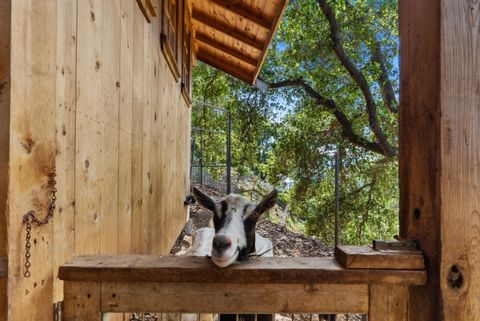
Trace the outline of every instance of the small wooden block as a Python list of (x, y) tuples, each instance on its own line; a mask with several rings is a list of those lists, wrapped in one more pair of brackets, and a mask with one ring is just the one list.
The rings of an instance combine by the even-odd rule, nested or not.
[(378, 251), (369, 246), (340, 246), (335, 248), (335, 259), (344, 267), (350, 269), (376, 269), (409, 270), (420, 270), (425, 269), (424, 258), (422, 252), (414, 250), (409, 251), (391, 250), (384, 250)]
[(8, 264), (7, 257), (3, 256), (4, 257), (0, 257), (0, 277), (5, 277), (7, 276)]

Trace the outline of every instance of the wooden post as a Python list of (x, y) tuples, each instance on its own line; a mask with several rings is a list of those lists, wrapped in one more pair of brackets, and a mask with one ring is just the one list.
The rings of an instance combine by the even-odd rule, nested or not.
[(473, 262), (480, 260), (480, 213), (480, 199), (478, 190), (480, 185), (479, 163), (480, 159), (480, 93), (480, 3), (469, 0), (450, 1), (444, 0), (404, 0), (400, 2), (401, 72), (400, 135), (400, 215), (401, 237), (418, 239), (426, 258), (428, 273), (428, 284), (421, 287), (412, 287), (409, 292), (409, 320), (455, 320), (462, 321), (474, 319), (480, 314), (480, 303), (478, 291), (474, 285), (480, 281), (480, 271)]
[(6, 258), (7, 252), (7, 233), (6, 214), (7, 197), (8, 175), (9, 143), (10, 105), (10, 41), (11, 19), (11, 1), (0, 1), (0, 39), (0, 321), (6, 321), (8, 305), (7, 300), (7, 280), (6, 275), (7, 271), (6, 266), (7, 262)]
[(102, 314), (100, 310), (101, 296), (101, 282), (71, 282), (67, 281), (64, 285), (64, 312), (63, 310), (64, 321), (102, 321)]
[(382, 285), (370, 285), (369, 290), (370, 294), (368, 321), (408, 321), (408, 286)]

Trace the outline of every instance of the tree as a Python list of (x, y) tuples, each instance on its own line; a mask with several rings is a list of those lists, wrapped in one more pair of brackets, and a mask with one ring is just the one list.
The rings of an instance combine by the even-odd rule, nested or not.
[[(235, 115), (235, 164), (263, 176), (271, 183), (284, 188), (283, 198), (288, 201), (293, 218), (305, 223), (306, 231), (330, 241), (333, 234), (333, 157), (338, 150), (342, 160), (341, 226), (343, 231), (343, 241), (349, 243), (365, 243), (376, 237), (392, 237), (398, 227), (397, 136), (398, 52), (397, 2), (392, 0), (292, 0), (288, 7), (261, 74), (269, 90), (259, 91), (225, 76), (219, 87), (224, 89), (221, 99)], [(209, 93), (215, 89), (208, 87)]]

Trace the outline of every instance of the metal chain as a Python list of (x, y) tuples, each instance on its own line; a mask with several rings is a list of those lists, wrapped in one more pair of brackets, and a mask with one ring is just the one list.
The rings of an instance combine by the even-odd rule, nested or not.
[(53, 217), (56, 206), (56, 202), (57, 198), (56, 195), (57, 191), (56, 186), (56, 175), (55, 171), (50, 175), (49, 182), (49, 186), (52, 186), (51, 198), (51, 202), (48, 209), (47, 215), (41, 220), (37, 217), (36, 211), (32, 210), (28, 211), (23, 217), (23, 223), (25, 224), (26, 230), (25, 256), (25, 264), (24, 277), (29, 278), (31, 275), (30, 269), (31, 265), (30, 259), (31, 257), (31, 232), (33, 224), (39, 226), (46, 225), (49, 221)]

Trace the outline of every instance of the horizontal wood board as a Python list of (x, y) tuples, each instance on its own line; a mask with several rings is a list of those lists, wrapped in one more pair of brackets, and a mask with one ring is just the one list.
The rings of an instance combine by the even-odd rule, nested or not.
[(421, 270), (425, 268), (424, 259), (423, 254), (419, 251), (382, 250), (381, 251), (375, 250), (369, 246), (340, 246), (335, 248), (335, 257), (337, 260), (343, 267), (351, 269), (379, 269), (412, 270)]
[(208, 284), (188, 283), (131, 283), (102, 283), (101, 310), (105, 312), (126, 312), (141, 311), (179, 313), (320, 313), (366, 313), (368, 309), (368, 285), (318, 284), (238, 284), (212, 283)]
[(345, 269), (332, 258), (308, 258), (300, 257), (278, 258), (260, 258), (250, 261), (239, 263), (225, 269), (218, 268), (207, 257), (146, 256), (142, 255), (130, 256), (94, 256), (77, 256), (70, 262), (60, 267), (60, 278), (64, 280), (121, 282), (167, 282), (190, 283), (240, 283), (287, 284), (310, 283), (339, 284), (367, 284), (376, 283), (399, 284), (424, 284), (426, 280), (426, 275), (424, 271), (416, 270), (361, 270)]

